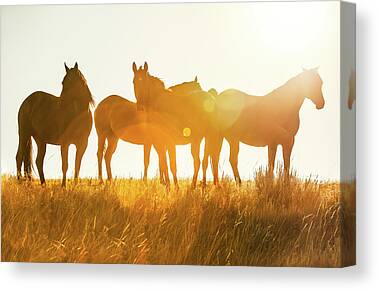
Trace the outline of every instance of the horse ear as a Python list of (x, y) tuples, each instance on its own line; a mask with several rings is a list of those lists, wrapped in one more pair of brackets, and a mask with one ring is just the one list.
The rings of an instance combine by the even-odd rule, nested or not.
[(77, 71), (78, 67), (78, 63), (76, 62), (74, 67)]
[(67, 66), (65, 62), (64, 61), (64, 67), (65, 65), (66, 74), (69, 70), (69, 67)]
[(135, 62), (133, 62), (132, 69), (133, 67), (133, 72), (136, 73), (137, 71), (137, 67)]
[(194, 81), (194, 82), (198, 82), (198, 79), (196, 75)]
[(148, 70), (148, 65), (146, 61), (144, 64), (143, 70), (144, 69), (145, 72), (149, 71)]

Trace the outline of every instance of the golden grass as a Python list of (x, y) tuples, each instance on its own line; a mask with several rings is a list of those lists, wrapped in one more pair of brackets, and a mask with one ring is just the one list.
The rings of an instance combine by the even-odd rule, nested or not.
[(310, 180), (302, 181), (292, 176), (290, 186), (280, 177), (272, 181), (260, 170), (253, 181), (245, 182), (240, 188), (228, 179), (223, 179), (221, 188), (208, 187), (204, 193), (201, 189), (191, 190), (189, 181), (181, 181), (179, 190), (166, 191), (156, 179), (145, 184), (140, 180), (123, 179), (117, 180), (111, 185), (99, 185), (96, 180), (85, 179), (75, 186), (69, 183), (68, 189), (61, 189), (59, 181), (50, 180), (44, 189), (36, 181), (19, 183), (14, 177), (2, 176), (2, 247), (1, 251), (2, 261), (44, 262), (109, 263), (224, 265), (297, 266), (337, 267), (355, 263), (355, 184), (320, 183)]

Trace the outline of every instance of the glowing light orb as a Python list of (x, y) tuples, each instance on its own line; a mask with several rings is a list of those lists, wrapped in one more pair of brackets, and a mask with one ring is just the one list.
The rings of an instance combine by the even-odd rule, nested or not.
[(185, 137), (189, 137), (191, 134), (191, 129), (187, 127), (183, 129), (183, 136)]

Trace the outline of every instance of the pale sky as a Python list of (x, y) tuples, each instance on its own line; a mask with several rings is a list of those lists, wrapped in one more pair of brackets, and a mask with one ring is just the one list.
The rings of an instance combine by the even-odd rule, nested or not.
[[(302, 176), (311, 176), (329, 180), (338, 180), (340, 176), (340, 134), (339, 127), (340, 85), (339, 1), (327, 2), (248, 3), (200, 4), (170, 4), (43, 6), (1, 7), (1, 163), (2, 173), (16, 173), (15, 157), (18, 143), (17, 124), (17, 111), (23, 100), (34, 91), (40, 90), (59, 95), (64, 74), (64, 61), (71, 67), (77, 60), (80, 69), (86, 78), (97, 103), (109, 95), (117, 94), (134, 101), (132, 62), (139, 64), (148, 61), (150, 74), (161, 78), (167, 86), (191, 80), (197, 75), (203, 89), (215, 88), (220, 92), (231, 87), (255, 95), (264, 95), (282, 84), (306, 68), (320, 66), (319, 73), (324, 82), (323, 92), (326, 103), (324, 110), (317, 110), (311, 101), (305, 100), (300, 113), (301, 123), (292, 155), (292, 167)], [(114, 175), (120, 177), (141, 177), (143, 170), (143, 147), (120, 141), (112, 162)], [(257, 148), (241, 145), (239, 168), (243, 179), (252, 178), (255, 168), (267, 165), (267, 148)], [(94, 127), (82, 163), (81, 176), (97, 176), (97, 137)], [(61, 164), (59, 147), (48, 144), (44, 167), (46, 178), (61, 177)], [(177, 147), (178, 176), (191, 177), (193, 170), (189, 145)], [(228, 144), (224, 142), (220, 160), (220, 171), (225, 175), (231, 175)], [(152, 151), (149, 177), (157, 175), (157, 155)], [(75, 150), (73, 145), (70, 149), (68, 175), (73, 176)], [(282, 161), (280, 148), (277, 157)]]

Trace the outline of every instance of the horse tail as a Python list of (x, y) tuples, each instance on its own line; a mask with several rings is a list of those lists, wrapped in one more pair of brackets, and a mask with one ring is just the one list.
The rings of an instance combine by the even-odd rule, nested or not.
[(32, 162), (32, 139), (31, 135), (27, 116), (28, 116), (28, 108), (29, 104), (27, 98), (20, 107), (18, 115), (19, 139), (19, 143), (16, 157), (17, 167), (17, 174), (19, 178), (21, 175), (21, 168), (23, 164), (24, 169), (24, 173), (26, 177), (30, 179), (32, 174), (32, 170), (34, 170)]

